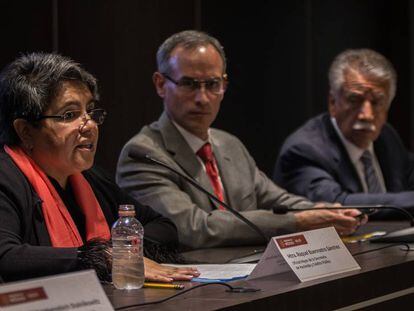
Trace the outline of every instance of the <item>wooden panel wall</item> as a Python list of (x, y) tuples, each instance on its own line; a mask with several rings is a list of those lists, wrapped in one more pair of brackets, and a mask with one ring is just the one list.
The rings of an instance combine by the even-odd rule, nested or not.
[(407, 146), (414, 146), (412, 134), (414, 111), (411, 107), (413, 66), (411, 37), (413, 30), (414, 6), (409, 0), (294, 0), (282, 2), (267, 0), (250, 1), (220, 0), (40, 0), (36, 1), (4, 0), (0, 2), (0, 33), (1, 37), (0, 66), (5, 65), (22, 52), (55, 50), (80, 62), (99, 79), (102, 104), (109, 112), (109, 119), (102, 127), (97, 163), (114, 173), (118, 155), (123, 144), (144, 125), (158, 118), (163, 107), (152, 86), (151, 76), (155, 68), (155, 53), (162, 41), (172, 33), (186, 29), (197, 28), (209, 32), (221, 41), (227, 53), (230, 82), (219, 116), (214, 125), (237, 135), (247, 146), (263, 170), (271, 174), (278, 150), (285, 137), (307, 119), (326, 109), (328, 66), (335, 55), (346, 48), (365, 47), (374, 48), (387, 56), (395, 65), (399, 74), (398, 95), (391, 109), (390, 120), (401, 134)]

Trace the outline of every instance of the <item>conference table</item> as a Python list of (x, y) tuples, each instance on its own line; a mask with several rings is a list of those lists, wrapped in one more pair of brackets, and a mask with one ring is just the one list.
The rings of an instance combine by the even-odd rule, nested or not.
[[(195, 289), (160, 304), (122, 308), (131, 305), (140, 304), (163, 299), (178, 293), (180, 291), (169, 289), (156, 289), (146, 288), (138, 290), (126, 291), (117, 290), (108, 284), (104, 289), (115, 309), (131, 310), (271, 310), (389, 310), (404, 306), (408, 310), (414, 309), (414, 251), (407, 251), (407, 245), (395, 244), (387, 248), (382, 248), (392, 244), (372, 243), (365, 241), (346, 245), (360, 266), (361, 270), (335, 275), (301, 283), (293, 273), (289, 272), (265, 277), (249, 281), (244, 280), (230, 282), (230, 286), (236, 286), (261, 289), (257, 292), (239, 293), (226, 292), (227, 288), (221, 285), (213, 284)], [(191, 251), (183, 254), (188, 261), (200, 263), (227, 263), (236, 258), (246, 256), (260, 249), (257, 245), (241, 247), (207, 249)], [(379, 230), (392, 231), (408, 226), (407, 222), (371, 222), (360, 228), (358, 234)], [(186, 290), (199, 284), (195, 282), (184, 282)]]

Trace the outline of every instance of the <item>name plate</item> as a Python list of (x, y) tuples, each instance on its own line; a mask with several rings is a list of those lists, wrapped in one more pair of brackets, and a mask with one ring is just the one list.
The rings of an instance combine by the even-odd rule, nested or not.
[(298, 277), (301, 282), (312, 280), (328, 276), (360, 269), (360, 267), (343, 243), (336, 231), (333, 227), (326, 228), (273, 237), (269, 243), (261, 259), (248, 278), (249, 279), (254, 279), (259, 277), (291, 271)]
[(0, 286), (0, 309), (10, 311), (62, 311), (73, 310), (86, 311), (100, 310), (104, 311), (109, 310), (114, 310), (98, 280), (96, 273), (92, 269), (84, 271), (59, 275), (10, 283)]

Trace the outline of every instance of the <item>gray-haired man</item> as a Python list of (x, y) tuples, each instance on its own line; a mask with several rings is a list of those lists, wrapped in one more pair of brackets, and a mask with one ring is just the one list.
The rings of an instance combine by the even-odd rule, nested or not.
[[(336, 57), (331, 66), (329, 73), (330, 90), (329, 99), (329, 112), (318, 116), (310, 120), (287, 139), (282, 148), (275, 169), (274, 180), (291, 192), (306, 196), (311, 200), (343, 203), (344, 205), (361, 204), (383, 204), (409, 208), (414, 203), (414, 164), (413, 155), (407, 152), (395, 130), (386, 122), (389, 109), (396, 92), (396, 73), (391, 63), (383, 55), (368, 49), (351, 49), (343, 52)], [(385, 209), (372, 216), (374, 218), (390, 218), (401, 214)]]
[(276, 215), (272, 213), (272, 208), (283, 204), (293, 208), (312, 207), (314, 204), (303, 198), (288, 193), (277, 186), (260, 171), (244, 146), (237, 138), (223, 131), (210, 128), (219, 110), (227, 84), (226, 63), (223, 49), (216, 39), (204, 33), (195, 31), (185, 31), (171, 36), (162, 44), (157, 53), (158, 71), (154, 73), (153, 80), (158, 94), (164, 101), (164, 112), (158, 121), (144, 128), (126, 144), (119, 159), (117, 175), (117, 182), (134, 197), (172, 219), (178, 228), (180, 242), (185, 247), (192, 248), (263, 243), (263, 238), (233, 215), (212, 202), (209, 197), (195, 189), (184, 179), (163, 167), (134, 159), (128, 155), (132, 148), (143, 154), (148, 154), (166, 163), (175, 169), (197, 180), (201, 185), (236, 209), (257, 226), (269, 237), (285, 232), (334, 225), (342, 234), (352, 233), (360, 222), (353, 217), (360, 211), (350, 210), (345, 213), (330, 211), (304, 211), (286, 215)]

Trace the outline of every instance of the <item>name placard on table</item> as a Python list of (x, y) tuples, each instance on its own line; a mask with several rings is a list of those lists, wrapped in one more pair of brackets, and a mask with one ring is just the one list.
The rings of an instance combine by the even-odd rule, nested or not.
[(95, 271), (91, 270), (58, 275), (54, 276), (9, 283), (0, 286), (0, 309), (10, 311), (63, 311), (70, 310), (85, 311), (100, 310), (104, 311), (109, 310), (114, 310), (97, 278)]
[(360, 267), (343, 243), (333, 227), (320, 229), (273, 237), (269, 243), (261, 259), (248, 278), (253, 279), (261, 277), (290, 271), (294, 272), (301, 282), (312, 280), (319, 278), (360, 269)]

